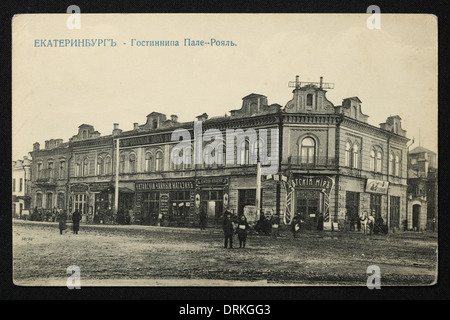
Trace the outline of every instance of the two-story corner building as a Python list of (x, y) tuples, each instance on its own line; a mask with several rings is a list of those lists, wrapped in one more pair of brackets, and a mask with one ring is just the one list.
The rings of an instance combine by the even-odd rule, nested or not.
[(42, 209), (42, 211), (47, 213), (55, 209), (67, 209), (68, 164), (71, 158), (71, 153), (68, 141), (64, 143), (62, 139), (53, 139), (45, 141), (45, 149), (40, 149), (40, 144), (36, 142), (33, 146), (33, 150), (30, 154), (32, 158), (31, 175), (31, 193), (32, 209)]
[(399, 229), (406, 218), (406, 194), (407, 182), (406, 178), (407, 142), (406, 133), (401, 127), (401, 119), (397, 116), (391, 116), (379, 128), (368, 124), (368, 116), (362, 112), (360, 99), (356, 97), (343, 99), (341, 106), (334, 106), (327, 98), (321, 83), (302, 85), (299, 81), (293, 91), (293, 99), (288, 102), (283, 112), (282, 153), (282, 172), (289, 177), (294, 188), (291, 197), (291, 212), (300, 213), (306, 224), (314, 228), (322, 218), (326, 227), (337, 227), (338, 222), (348, 221), (351, 228), (356, 228), (359, 222), (359, 216), (362, 212), (375, 210), (376, 219), (382, 218), (385, 225)]
[[(374, 210), (377, 218), (381, 218), (389, 228), (399, 228), (406, 219), (406, 201), (407, 139), (399, 116), (391, 116), (378, 127), (368, 124), (368, 116), (362, 112), (360, 99), (356, 97), (345, 98), (340, 106), (336, 106), (326, 98), (327, 83), (302, 83), (297, 79), (294, 86), (293, 96), (284, 107), (278, 104), (269, 104), (266, 96), (253, 93), (243, 98), (241, 109), (230, 110), (230, 115), (209, 118), (206, 112), (198, 116), (196, 121), (180, 122), (175, 114), (168, 119), (165, 114), (153, 112), (148, 115), (144, 124), (135, 123), (132, 130), (122, 131), (116, 123), (111, 135), (101, 136), (92, 126), (84, 124), (79, 127), (78, 134), (69, 140), (67, 191), (67, 207), (71, 213), (77, 209), (82, 212), (84, 221), (94, 222), (117, 221), (118, 213), (128, 215), (130, 223), (187, 226), (198, 223), (199, 213), (203, 211), (208, 215), (209, 225), (219, 223), (225, 208), (237, 214), (245, 213), (251, 220), (257, 219), (257, 213), (261, 210), (268, 214), (300, 213), (308, 227), (315, 228), (323, 222), (326, 228), (338, 227), (338, 222), (347, 221), (357, 225), (360, 212)], [(42, 151), (33, 153), (33, 161), (45, 162)], [(257, 182), (257, 160), (262, 164), (262, 179)], [(50, 187), (41, 183), (39, 193), (46, 196)]]
[(408, 157), (408, 213), (407, 226), (408, 230), (430, 230), (437, 231), (438, 212), (437, 209), (437, 168), (436, 153), (421, 146), (418, 146), (409, 152)]
[(24, 210), (30, 211), (31, 201), (30, 193), (31, 191), (30, 187), (31, 181), (31, 160), (26, 156), (21, 160), (13, 161), (12, 166), (12, 214), (13, 218), (22, 218), (23, 209)]

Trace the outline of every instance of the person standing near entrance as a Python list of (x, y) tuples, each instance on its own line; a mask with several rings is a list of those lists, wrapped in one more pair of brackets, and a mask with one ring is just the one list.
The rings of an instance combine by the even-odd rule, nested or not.
[(236, 234), (237, 233), (238, 234), (239, 244), (239, 248), (245, 248), (247, 236), (247, 231), (249, 228), (249, 226), (246, 218), (245, 215), (241, 215), (237, 224)]
[(206, 230), (207, 222), (207, 215), (203, 207), (200, 211), (199, 220), (200, 218), (200, 229), (202, 230)]
[(271, 236), (276, 238), (278, 235), (279, 226), (280, 222), (280, 218), (279, 218), (278, 214), (276, 214), (272, 216), (270, 221), (271, 223), (271, 228), (272, 226), (271, 232)]
[(59, 213), (59, 225), (60, 235), (62, 235), (63, 231), (67, 229), (67, 223), (66, 225), (67, 216), (66, 212), (61, 209)]
[(231, 212), (227, 211), (225, 213), (225, 217), (223, 223), (223, 228), (225, 240), (224, 241), (224, 248), (227, 248), (229, 242), (229, 246), (230, 250), (232, 248), (233, 236), (233, 230), (234, 232), (233, 226), (233, 222), (231, 216)]
[(72, 215), (73, 228), (73, 232), (74, 234), (78, 234), (79, 228), (81, 217), (81, 215), (77, 208), (74, 213)]

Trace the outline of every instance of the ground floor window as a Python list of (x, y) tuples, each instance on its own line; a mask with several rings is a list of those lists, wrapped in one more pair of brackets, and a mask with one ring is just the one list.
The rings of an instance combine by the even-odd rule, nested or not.
[(86, 214), (88, 209), (87, 206), (87, 195), (85, 194), (75, 194), (74, 197), (74, 210), (78, 210), (81, 214)]
[(53, 193), (47, 193), (46, 196), (46, 208), (48, 209), (52, 209), (53, 205)]
[(65, 194), (63, 193), (58, 193), (57, 198), (57, 208), (60, 209), (65, 209)]
[(141, 224), (150, 225), (156, 225), (160, 209), (160, 192), (156, 191), (154, 192), (143, 193), (142, 197), (141, 218)]
[(190, 208), (190, 196), (191, 192), (189, 191), (173, 191), (171, 192), (170, 193), (170, 204), (169, 214), (171, 218), (178, 218), (182, 219), (187, 216), (188, 216)]
[(42, 207), (43, 196), (42, 193), (37, 193), (36, 196), (36, 200), (35, 207), (39, 208), (43, 208)]
[(391, 229), (393, 227), (399, 228), (400, 226), (400, 197), (391, 196), (390, 199), (390, 225)]
[[(255, 206), (256, 204), (256, 189), (240, 189), (242, 190), (238, 190), (238, 200), (239, 198), (238, 205), (238, 215), (244, 214), (244, 210), (245, 206)], [(261, 188), (260, 205), (260, 210), (262, 207), (262, 190)]]

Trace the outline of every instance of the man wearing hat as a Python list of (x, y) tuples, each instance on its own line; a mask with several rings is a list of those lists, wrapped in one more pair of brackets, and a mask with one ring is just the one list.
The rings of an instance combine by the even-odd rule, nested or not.
[(234, 229), (233, 228), (233, 223), (232, 219), (231, 214), (232, 213), (227, 210), (226, 210), (224, 215), (223, 228), (225, 238), (224, 243), (224, 248), (227, 248), (229, 242), (229, 248), (232, 248), (233, 234)]

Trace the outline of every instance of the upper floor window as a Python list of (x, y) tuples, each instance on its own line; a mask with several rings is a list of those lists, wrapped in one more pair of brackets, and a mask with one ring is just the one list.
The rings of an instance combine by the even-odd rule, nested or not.
[(104, 168), (105, 174), (111, 174), (112, 170), (111, 162), (111, 158), (109, 155), (105, 157)]
[(301, 145), (300, 155), (302, 164), (311, 164), (315, 163), (315, 142), (312, 138), (308, 137), (302, 140)]
[(100, 175), (104, 175), (104, 159), (101, 157), (99, 157), (97, 161), (97, 174)]
[(125, 171), (125, 155), (123, 154), (121, 155), (120, 156), (119, 169), (119, 173), (124, 173)]
[(359, 168), (359, 146), (355, 143), (353, 146), (353, 153), (352, 157), (353, 163), (353, 168)]
[(87, 176), (89, 172), (89, 159), (86, 157), (83, 162), (83, 176)]
[(394, 175), (395, 169), (394, 154), (392, 153), (390, 153), (389, 158), (389, 173), (390, 175)]
[(49, 162), (48, 164), (49, 178), (53, 178), (54, 171), (53, 171), (54, 169), (53, 162)]
[(132, 154), (129, 155), (129, 172), (131, 173), (135, 173), (136, 171), (136, 155), (132, 153)]
[(400, 158), (397, 154), (395, 157), (395, 174), (396, 176), (400, 176)]
[(81, 159), (78, 159), (76, 163), (75, 172), (75, 174), (77, 177), (82, 175), (82, 163)]
[(241, 143), (239, 156), (240, 161), (239, 164), (248, 165), (250, 162), (250, 143), (248, 139), (247, 139)]
[(13, 179), (12, 183), (13, 181), (12, 186), (12, 191), (15, 192), (16, 190), (16, 180), (14, 177)]
[(152, 170), (152, 165), (153, 157), (151, 153), (149, 152), (148, 151), (145, 155), (145, 171), (147, 172), (151, 172)]
[(163, 170), (163, 155), (162, 151), (158, 151), (156, 154), (155, 159), (155, 171), (157, 171), (158, 172)]
[(66, 165), (65, 161), (60, 161), (59, 166), (59, 179), (63, 179), (65, 176)]
[(382, 171), (382, 152), (380, 151), (377, 152), (376, 170), (376, 171), (381, 173)]
[(346, 142), (345, 149), (345, 166), (350, 167), (351, 159), (351, 146), (350, 142)]
[(23, 178), (20, 178), (19, 181), (19, 192), (22, 192), (23, 186)]
[(311, 94), (307, 94), (306, 99), (306, 106), (312, 106), (313, 104), (313, 95)]

